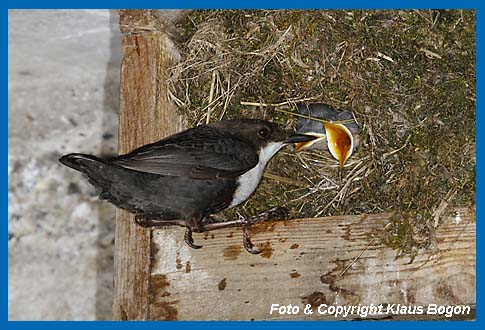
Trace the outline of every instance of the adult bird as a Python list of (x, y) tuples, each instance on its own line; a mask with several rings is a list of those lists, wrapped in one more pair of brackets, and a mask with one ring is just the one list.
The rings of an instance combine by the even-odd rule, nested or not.
[(239, 205), (251, 196), (262, 179), (263, 172), (269, 160), (286, 145), (293, 143), (311, 141), (315, 136), (288, 132), (268, 121), (252, 119), (237, 119), (217, 122), (189, 129), (154, 143), (143, 146), (127, 154), (110, 159), (104, 159), (91, 155), (76, 153), (66, 155), (60, 158), (61, 163), (85, 174), (90, 182), (99, 190), (99, 197), (119, 207), (135, 214), (137, 223), (144, 226), (180, 225), (186, 227), (184, 239), (189, 246), (196, 249), (202, 247), (194, 243), (192, 232), (202, 232), (215, 229), (237, 226), (243, 227), (243, 245), (249, 253), (257, 253), (250, 239), (250, 225), (275, 215), (275, 210), (249, 218), (217, 223), (211, 219), (211, 214)]

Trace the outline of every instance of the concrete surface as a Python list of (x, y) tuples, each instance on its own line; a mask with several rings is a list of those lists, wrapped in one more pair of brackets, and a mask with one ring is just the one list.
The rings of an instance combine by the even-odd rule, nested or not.
[(80, 320), (107, 319), (111, 318), (114, 221), (114, 207), (97, 200), (94, 190), (79, 173), (60, 165), (57, 160), (63, 153), (82, 152), (100, 154), (115, 154), (117, 147), (117, 121), (120, 59), (121, 54), (117, 12), (105, 10), (10, 10), (8, 19), (9, 59), (9, 94), (8, 215), (9, 240), (8, 281), (8, 317), (12, 320)]

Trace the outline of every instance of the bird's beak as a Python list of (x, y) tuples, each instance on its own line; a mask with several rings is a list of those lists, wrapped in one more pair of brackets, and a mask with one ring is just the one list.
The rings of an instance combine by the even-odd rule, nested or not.
[(326, 135), (324, 134), (313, 132), (308, 132), (304, 135), (309, 136), (313, 136), (313, 139), (308, 141), (300, 142), (296, 142), (295, 145), (295, 152), (298, 152), (305, 149), (309, 147), (315, 143), (321, 140), (326, 138)]
[(301, 143), (311, 141), (317, 138), (316, 136), (304, 134), (295, 133), (291, 133), (287, 136), (289, 137), (283, 142), (288, 144), (295, 143)]
[(295, 142), (295, 151), (298, 152), (307, 148), (319, 141), (323, 139), (327, 140), (328, 148), (333, 157), (339, 161), (339, 167), (342, 169), (348, 159), (352, 154), (354, 147), (354, 137), (350, 131), (345, 125), (328, 122), (324, 122), (325, 134), (313, 132), (306, 132), (306, 135), (314, 136), (314, 139), (304, 142)]
[(349, 129), (345, 125), (326, 122), (324, 125), (327, 137), (328, 145), (329, 150), (333, 157), (339, 161), (339, 166), (341, 170), (345, 163), (352, 153), (354, 148), (354, 139)]

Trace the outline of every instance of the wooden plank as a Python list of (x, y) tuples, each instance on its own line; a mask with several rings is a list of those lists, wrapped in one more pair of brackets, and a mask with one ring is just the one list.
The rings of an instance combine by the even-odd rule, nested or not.
[[(471, 305), (472, 311), (466, 318), (474, 318), (475, 292), (475, 208), (457, 208), (443, 219), (436, 231), (436, 240), (433, 252), (422, 250), (411, 264), (408, 257), (396, 259), (396, 251), (383, 246), (377, 233), (383, 229), (391, 217), (391, 213), (356, 216), (346, 216), (292, 220), (259, 225), (254, 228), (253, 242), (265, 251), (259, 255), (252, 255), (243, 250), (241, 231), (237, 229), (216, 231), (193, 236), (197, 243), (205, 244), (201, 250), (193, 251), (183, 241), (183, 229), (156, 229), (153, 233), (152, 281), (158, 284), (151, 288), (151, 319), (176, 319), (190, 320), (224, 319), (237, 320), (260, 319), (336, 319), (327, 315), (287, 315), (269, 314), (272, 304), (305, 306), (305, 304), (351, 305), (388, 304), (417, 305)], [(445, 318), (438, 315), (394, 315), (394, 318)]]
[[(177, 114), (175, 107), (168, 102), (167, 87), (165, 83), (165, 73), (171, 62), (177, 59), (178, 53), (164, 33), (157, 30), (157, 25), (151, 11), (143, 10), (120, 10), (120, 28), (123, 34), (122, 38), (123, 58), (121, 70), (120, 114), (119, 133), (119, 153), (124, 154), (140, 146), (160, 139), (183, 129), (185, 124)], [(151, 232), (134, 224), (133, 214), (118, 209), (116, 219), (113, 318), (120, 320), (140, 320), (149, 318), (150, 256)]]

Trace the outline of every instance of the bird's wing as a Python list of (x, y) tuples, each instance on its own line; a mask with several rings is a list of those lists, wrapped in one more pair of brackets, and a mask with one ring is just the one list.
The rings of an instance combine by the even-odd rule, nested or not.
[(239, 139), (222, 134), (216, 129), (205, 126), (200, 126), (182, 134), (177, 134), (153, 144), (147, 145), (135, 150), (128, 154), (116, 158), (111, 161), (120, 166), (138, 171), (170, 176), (181, 176), (198, 179), (234, 178), (253, 168), (259, 162), (259, 157), (256, 151), (247, 143)]

